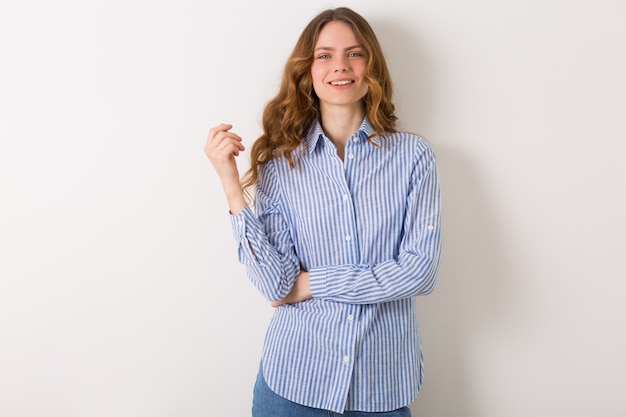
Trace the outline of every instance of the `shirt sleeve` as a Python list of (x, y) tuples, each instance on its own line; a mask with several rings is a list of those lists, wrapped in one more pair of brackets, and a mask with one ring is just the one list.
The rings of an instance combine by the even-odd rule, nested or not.
[(399, 252), (396, 258), (373, 264), (335, 265), (310, 269), (310, 284), (313, 297), (348, 303), (363, 304), (377, 303), (428, 294), (433, 291), (437, 281), (440, 263), (441, 247), (440, 192), (434, 153), (429, 146), (426, 151), (417, 157), (411, 179), (411, 185), (407, 198), (407, 206)]
[(282, 300), (289, 292), (293, 286), (300, 272), (299, 262), (288, 225), (285, 220), (280, 197), (280, 191), (273, 170), (273, 165), (271, 161), (261, 167), (255, 191), (255, 212), (248, 205), (239, 214), (230, 216), (234, 235), (238, 243), (238, 261), (246, 266), (248, 277), (258, 290), (270, 301)]

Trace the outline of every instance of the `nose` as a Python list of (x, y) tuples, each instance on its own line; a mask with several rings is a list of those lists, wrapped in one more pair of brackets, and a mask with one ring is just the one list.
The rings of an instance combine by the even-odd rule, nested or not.
[(349, 66), (348, 62), (347, 57), (343, 56), (344, 55), (340, 55), (336, 57), (335, 64), (335, 72), (343, 72), (347, 70)]

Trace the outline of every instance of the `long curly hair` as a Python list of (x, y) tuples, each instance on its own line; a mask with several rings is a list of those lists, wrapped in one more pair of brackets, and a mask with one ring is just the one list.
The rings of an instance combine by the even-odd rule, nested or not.
[(285, 66), (278, 94), (266, 104), (262, 118), (263, 134), (254, 142), (250, 152), (251, 164), (242, 181), (243, 188), (249, 196), (248, 188), (254, 185), (258, 177), (259, 167), (278, 155), (283, 155), (292, 167), (294, 166), (293, 152), (301, 143), (311, 126), (320, 115), (319, 99), (314, 91), (311, 73), (311, 67), (314, 60), (314, 48), (321, 31), (326, 24), (333, 21), (345, 22), (351, 27), (357, 40), (364, 49), (368, 60), (366, 68), (365, 79), (369, 87), (364, 99), (365, 112), (376, 132), (371, 137), (387, 132), (395, 132), (395, 123), (397, 119), (392, 101), (392, 86), (390, 74), (380, 45), (374, 32), (368, 22), (361, 15), (348, 8), (342, 7), (323, 11), (310, 21), (301, 34)]

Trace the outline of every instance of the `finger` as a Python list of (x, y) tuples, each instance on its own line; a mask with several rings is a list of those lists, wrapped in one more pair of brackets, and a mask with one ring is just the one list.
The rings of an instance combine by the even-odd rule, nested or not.
[(280, 306), (284, 304), (288, 304), (291, 302), (291, 298), (290, 295), (292, 294), (288, 294), (286, 297), (281, 300), (272, 302), (271, 305), (271, 306), (275, 308)]
[(240, 152), (244, 150), (242, 145), (238, 144), (231, 143), (223, 145), (219, 148), (206, 148), (205, 152), (209, 159), (214, 163), (223, 163), (228, 161), (234, 157), (239, 156)]
[(220, 151), (224, 152), (231, 151), (232, 153), (232, 148), (234, 148), (239, 151), (241, 151), (245, 150), (245, 149), (244, 145), (240, 142), (236, 140), (225, 140), (221, 142), (214, 148)]
[(240, 152), (245, 150), (244, 146), (240, 142), (234, 141), (228, 141), (220, 143), (216, 148), (215, 146), (207, 147), (206, 154), (212, 159), (227, 159), (233, 156), (238, 156)]
[[(211, 141), (217, 137), (220, 133), (227, 133), (233, 126), (232, 124), (224, 123), (221, 124), (216, 126), (210, 129), (208, 135), (208, 140)], [(238, 137), (236, 134), (232, 134), (234, 135)]]
[(272, 307), (276, 308), (284, 304), (287, 304), (286, 299), (282, 299), (284, 300), (276, 301), (272, 302), (271, 305)]
[(242, 138), (235, 134), (230, 132), (220, 132), (211, 139), (211, 138), (208, 139), (207, 144), (208, 146), (212, 146), (217, 148), (221, 146), (225, 143), (232, 143), (230, 142), (240, 143), (242, 142)]
[(230, 137), (235, 138), (241, 140), (241, 137), (235, 133), (230, 131), (227, 129), (222, 129), (214, 128), (209, 131), (208, 139), (211, 140), (220, 139), (226, 137)]
[(222, 123), (210, 129), (210, 133), (211, 131), (215, 132), (222, 131), (226, 131), (230, 130), (233, 126), (232, 124), (226, 123)]
[(229, 130), (233, 126), (229, 124), (222, 123), (222, 124), (216, 126), (210, 129), (209, 128), (208, 137), (209, 140), (214, 138), (218, 133), (224, 131), (224, 132)]
[(241, 142), (241, 138), (236, 135), (220, 134), (213, 139), (209, 138), (205, 146), (205, 152), (209, 157), (213, 155), (217, 156), (229, 147), (233, 147), (233, 149), (229, 150), (229, 154), (237, 153), (241, 151), (245, 150), (245, 148)]

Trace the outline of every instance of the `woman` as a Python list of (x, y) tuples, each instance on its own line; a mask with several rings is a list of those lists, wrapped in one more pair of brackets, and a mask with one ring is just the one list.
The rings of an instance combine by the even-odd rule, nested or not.
[[(279, 93), (266, 107), (263, 116), (263, 135), (254, 142), (251, 152), (251, 167), (241, 184), (235, 158), (244, 149), (241, 139), (227, 123), (209, 130), (205, 151), (221, 180), (230, 209), (233, 229), (239, 242), (239, 260), (246, 265), (250, 281), (277, 307), (267, 333), (253, 401), (253, 417), (326, 416), (338, 413), (353, 416), (410, 416), (407, 405), (414, 400), (423, 380), (422, 355), (414, 296), (431, 293), (437, 280), (440, 258), (440, 199), (434, 153), (428, 143), (416, 135), (396, 131), (391, 81), (383, 54), (373, 30), (360, 15), (345, 7), (321, 12), (304, 29), (286, 65)], [(255, 188), (254, 211), (246, 204), (245, 192), (251, 185)]]

